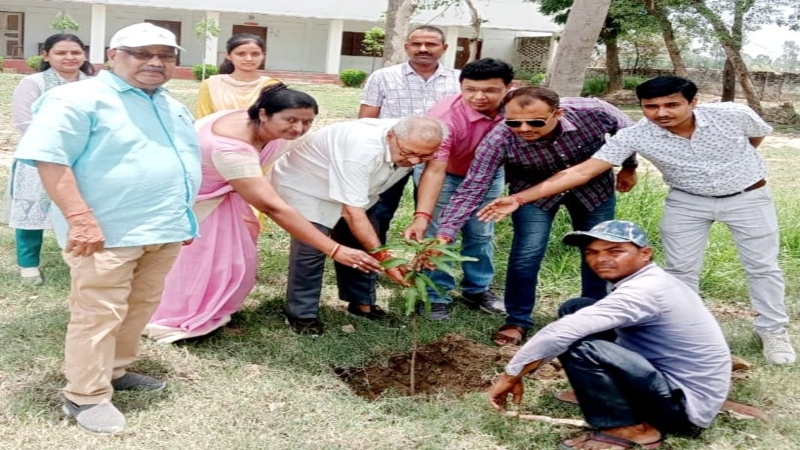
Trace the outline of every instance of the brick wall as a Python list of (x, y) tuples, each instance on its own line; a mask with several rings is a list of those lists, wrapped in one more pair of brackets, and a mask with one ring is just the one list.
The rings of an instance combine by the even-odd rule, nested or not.
[[(800, 101), (800, 73), (758, 72), (751, 72), (751, 77), (762, 100), (771, 102), (788, 101)], [(721, 95), (722, 81), (722, 70), (714, 69), (688, 69), (688, 77), (698, 85), (701, 93), (716, 95)], [(672, 75), (672, 71), (655, 69), (640, 69), (635, 71), (631, 70), (623, 70), (625, 75), (635, 75), (647, 77), (653, 77), (661, 75)], [(605, 75), (605, 68), (588, 68), (587, 76)], [(742, 91), (737, 79), (737, 97), (743, 97)]]

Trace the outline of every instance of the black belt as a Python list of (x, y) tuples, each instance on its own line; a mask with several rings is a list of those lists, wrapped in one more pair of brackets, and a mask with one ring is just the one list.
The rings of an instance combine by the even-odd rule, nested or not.
[(714, 198), (727, 198), (742, 194), (743, 193), (755, 190), (765, 186), (767, 183), (765, 179), (762, 179), (751, 185), (747, 187), (743, 190), (735, 193), (725, 195), (715, 196), (711, 196)]

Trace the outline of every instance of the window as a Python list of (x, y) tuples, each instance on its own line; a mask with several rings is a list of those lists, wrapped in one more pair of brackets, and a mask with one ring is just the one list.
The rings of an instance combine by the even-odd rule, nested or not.
[[(342, 39), (341, 55), (346, 56), (370, 56), (364, 54), (362, 44), (364, 39), (365, 33), (361, 32), (343, 32)], [(374, 56), (382, 57), (382, 54)]]

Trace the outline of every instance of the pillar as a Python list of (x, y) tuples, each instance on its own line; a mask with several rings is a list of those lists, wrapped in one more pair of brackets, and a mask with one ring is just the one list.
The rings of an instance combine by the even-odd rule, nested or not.
[[(219, 41), (218, 36), (208, 36), (205, 40), (203, 62), (205, 64), (217, 65)], [(208, 23), (213, 22), (218, 28), (220, 25), (220, 13), (216, 11), (206, 11), (205, 19)]]
[(446, 43), (448, 44), (448, 48), (443, 57), (442, 64), (446, 67), (450, 68), (454, 68), (457, 54), (458, 50), (459, 27), (451, 27), (446, 28)]
[(329, 74), (338, 74), (340, 67), (343, 27), (343, 20), (339, 19), (333, 19), (329, 21), (328, 28), (327, 48), (326, 57), (325, 72)]
[(90, 50), (89, 59), (92, 64), (103, 64), (106, 59), (105, 51), (106, 43), (106, 4), (93, 3), (91, 9), (90, 43), (89, 41)]

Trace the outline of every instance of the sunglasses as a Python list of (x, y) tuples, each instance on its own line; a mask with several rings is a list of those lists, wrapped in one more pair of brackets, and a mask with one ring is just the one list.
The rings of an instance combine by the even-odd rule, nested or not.
[(524, 123), (534, 128), (540, 128), (546, 126), (547, 122), (552, 118), (555, 112), (554, 110), (546, 119), (541, 119), (519, 120), (505, 120), (505, 125), (511, 128), (517, 128), (521, 127)]
[(145, 51), (136, 51), (129, 49), (120, 47), (116, 50), (120, 50), (131, 56), (135, 59), (141, 61), (150, 61), (153, 57), (157, 57), (163, 62), (175, 62), (177, 59), (177, 53), (152, 53)]

